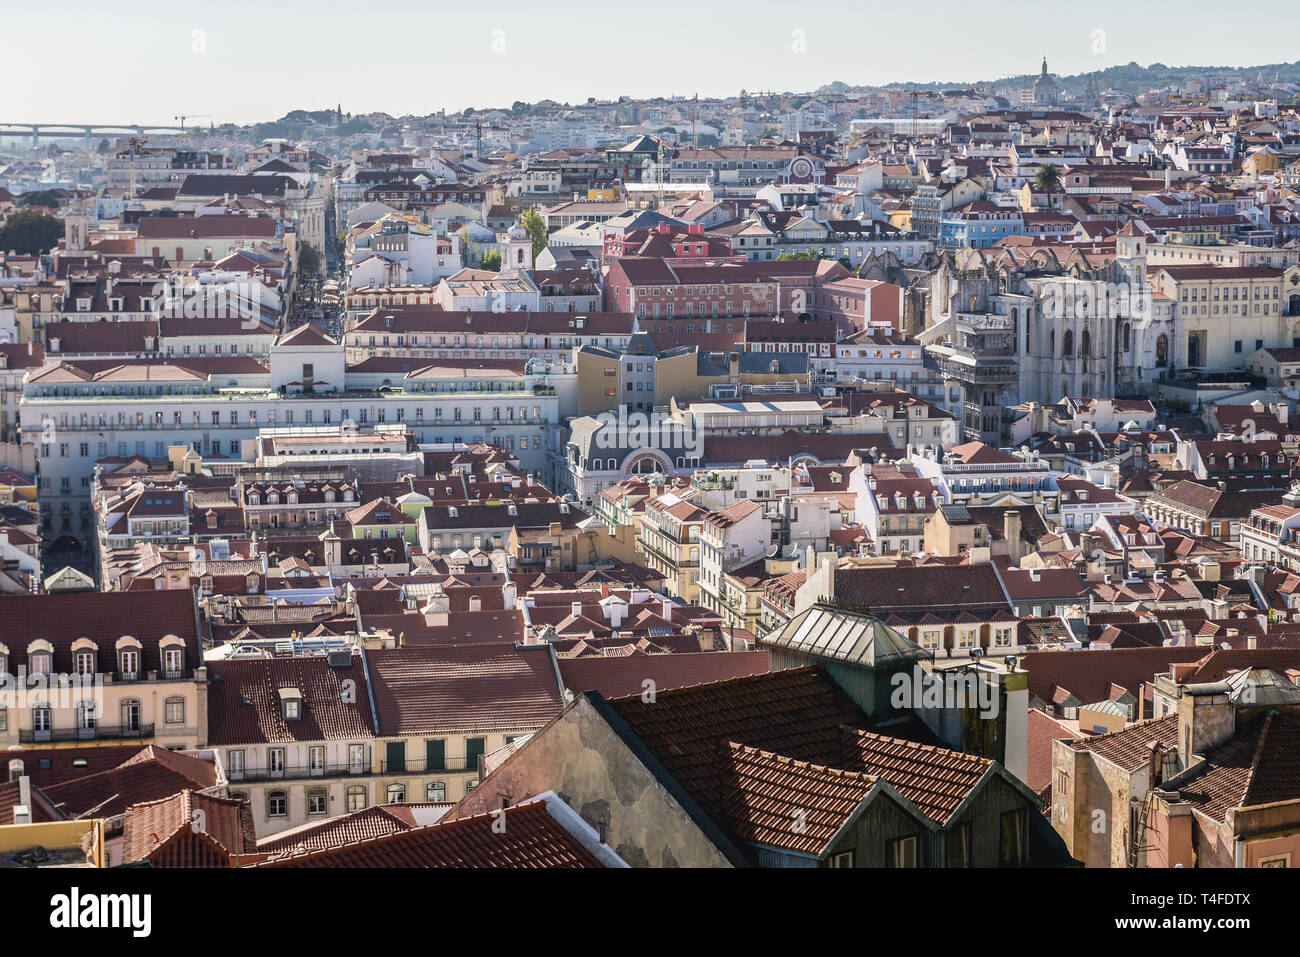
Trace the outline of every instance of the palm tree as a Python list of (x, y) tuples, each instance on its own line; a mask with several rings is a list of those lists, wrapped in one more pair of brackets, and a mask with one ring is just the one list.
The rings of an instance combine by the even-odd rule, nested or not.
[(1052, 191), (1060, 186), (1060, 175), (1057, 166), (1052, 163), (1047, 163), (1039, 167), (1036, 176), (1036, 184), (1039, 189), (1047, 193), (1048, 204), (1049, 210), (1052, 206)]

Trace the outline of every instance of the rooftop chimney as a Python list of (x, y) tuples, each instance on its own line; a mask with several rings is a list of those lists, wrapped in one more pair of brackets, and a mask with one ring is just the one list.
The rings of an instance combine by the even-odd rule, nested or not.
[(1021, 556), (1021, 516), (1018, 510), (1012, 509), (1005, 512), (1003, 518), (1003, 532), (1008, 544), (1013, 561), (1018, 561)]

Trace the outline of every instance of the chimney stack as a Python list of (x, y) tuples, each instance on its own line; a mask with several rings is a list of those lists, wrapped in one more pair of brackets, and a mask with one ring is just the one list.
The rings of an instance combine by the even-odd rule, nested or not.
[(1003, 533), (1010, 550), (1009, 554), (1014, 562), (1018, 562), (1021, 555), (1021, 519), (1020, 512), (1014, 508), (1005, 512), (1003, 518)]

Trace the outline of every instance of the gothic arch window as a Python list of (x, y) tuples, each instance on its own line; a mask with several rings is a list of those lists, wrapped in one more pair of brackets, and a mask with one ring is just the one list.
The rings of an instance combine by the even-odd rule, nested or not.
[(1087, 374), (1088, 368), (1088, 360), (1091, 354), (1090, 331), (1086, 328), (1081, 332), (1080, 347), (1080, 354), (1082, 358), (1082, 371)]
[(1049, 357), (1055, 356), (1055, 331), (1054, 329), (1049, 332)]
[(1073, 330), (1066, 330), (1063, 338), (1062, 357), (1071, 357), (1074, 353), (1074, 343)]
[(1156, 345), (1156, 367), (1164, 367), (1168, 365), (1168, 339), (1167, 335), (1162, 334), (1157, 338)]
[(1131, 323), (1125, 322), (1122, 328), (1122, 350), (1127, 353), (1131, 348)]

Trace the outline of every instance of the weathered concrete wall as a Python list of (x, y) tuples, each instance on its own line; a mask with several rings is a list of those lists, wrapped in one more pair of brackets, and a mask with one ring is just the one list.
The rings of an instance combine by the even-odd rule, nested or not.
[(732, 867), (656, 778), (637, 759), (584, 696), (579, 696), (564, 712), (532, 738), (447, 815), (451, 820), (496, 810), (506, 798), (513, 805), (546, 790), (553, 790), (597, 830), (605, 823), (605, 843), (633, 867)]

